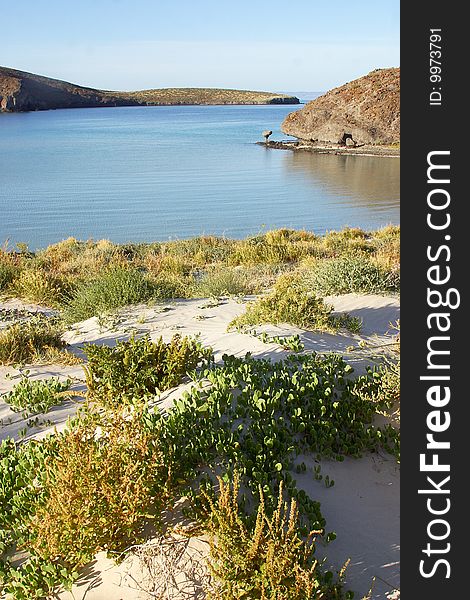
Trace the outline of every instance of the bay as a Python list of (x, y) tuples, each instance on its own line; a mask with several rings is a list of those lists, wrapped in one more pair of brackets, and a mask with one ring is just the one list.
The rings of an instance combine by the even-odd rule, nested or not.
[(9, 240), (10, 247), (21, 241), (33, 249), (41, 248), (71, 236), (81, 239), (109, 239), (115, 242), (168, 240), (210, 234), (239, 238), (280, 227), (310, 230), (319, 233), (348, 226), (357, 226), (368, 230), (399, 222), (399, 158), (321, 155), (264, 148), (256, 144), (264, 129), (273, 129), (272, 139), (287, 139), (280, 131), (280, 124), (288, 113), (301, 107), (274, 105), (270, 106), (178, 106), (75, 109), (0, 115), (0, 244)]

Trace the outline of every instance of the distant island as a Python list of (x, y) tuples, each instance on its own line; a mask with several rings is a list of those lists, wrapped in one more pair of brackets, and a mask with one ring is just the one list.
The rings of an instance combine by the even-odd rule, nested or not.
[(300, 104), (298, 97), (268, 92), (243, 90), (208, 88), (170, 88), (133, 91), (110, 91), (91, 88), (6, 67), (0, 67), (0, 112), (20, 112), (66, 108), (111, 107), (122, 106), (190, 105), (227, 105)]

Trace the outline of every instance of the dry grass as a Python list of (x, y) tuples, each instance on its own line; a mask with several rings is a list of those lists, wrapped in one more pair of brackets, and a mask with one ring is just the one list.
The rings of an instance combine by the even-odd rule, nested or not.
[(30, 320), (11, 324), (0, 331), (0, 365), (9, 365), (43, 363), (78, 364), (82, 360), (65, 350), (66, 345), (61, 338), (62, 331), (49, 319), (36, 317)]
[[(130, 550), (130, 558), (127, 562), (131, 567), (127, 574), (127, 578), (133, 581), (133, 587), (143, 592), (150, 598), (170, 600), (203, 600), (207, 598), (206, 591), (212, 582), (207, 563), (208, 548), (203, 547), (207, 544), (199, 539), (187, 538), (165, 533), (144, 544), (133, 546)], [(134, 575), (132, 567), (137, 563), (139, 573)]]
[[(361, 266), (354, 281), (354, 290), (341, 274), (341, 268), (336, 270), (342, 282), (341, 291), (371, 291), (370, 278), (373, 271), (383, 282), (383, 290), (396, 290), (399, 285), (400, 247), (399, 227), (390, 226), (374, 232), (366, 232), (359, 229), (349, 228), (319, 236), (307, 231), (281, 229), (240, 240), (234, 240), (212, 236), (203, 236), (177, 241), (118, 245), (106, 240), (84, 242), (70, 238), (35, 253), (0, 250), (0, 289), (4, 294), (57, 307), (67, 306), (68, 320), (83, 319), (129, 303), (145, 301), (151, 299), (186, 298), (216, 295), (257, 294), (271, 288), (280, 274), (300, 270), (305, 276), (312, 275), (312, 282), (327, 265), (335, 267), (349, 260)], [(374, 292), (381, 286), (374, 284)]]

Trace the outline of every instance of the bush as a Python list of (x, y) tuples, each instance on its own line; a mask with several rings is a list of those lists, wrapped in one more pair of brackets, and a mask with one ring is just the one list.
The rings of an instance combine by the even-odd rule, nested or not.
[(398, 417), (400, 413), (400, 362), (399, 360), (395, 362), (391, 361), (387, 361), (385, 365), (383, 365), (379, 371), (381, 378), (381, 383), (379, 396), (379, 400), (384, 403), (385, 403), (387, 408), (397, 411)]
[(297, 274), (286, 274), (279, 277), (272, 292), (248, 305), (245, 313), (236, 318), (230, 323), (228, 327), (240, 327), (265, 323), (277, 324), (282, 323), (287, 323), (304, 328), (331, 331), (336, 329), (334, 320), (331, 316), (332, 307), (325, 304), (323, 300), (307, 290), (304, 280)]
[(296, 243), (296, 239), (295, 232), (284, 229), (271, 231), (265, 234), (243, 240), (238, 243), (228, 259), (229, 263), (235, 265), (243, 265), (252, 266), (262, 264), (278, 264), (291, 262), (297, 260), (302, 257), (304, 251), (302, 243)]
[(239, 482), (236, 476), (232, 488), (219, 478), (220, 492), (216, 503), (207, 495), (209, 511), (210, 554), (209, 567), (215, 581), (207, 597), (212, 600), (232, 600), (243, 598), (270, 600), (306, 600), (320, 598), (352, 598), (351, 594), (343, 595), (341, 577), (338, 583), (332, 582), (332, 573), (322, 573), (314, 557), (315, 545), (312, 531), (306, 542), (301, 534), (297, 504), (292, 499), (289, 506), (283, 499), (283, 486), (281, 481), (277, 507), (270, 519), (266, 514), (262, 491), (260, 489), (260, 503), (257, 511), (255, 527), (249, 527), (238, 505)]
[(196, 283), (193, 295), (204, 298), (216, 296), (235, 295), (250, 293), (250, 283), (244, 271), (243, 272), (225, 267), (226, 268), (217, 269), (210, 271), (203, 276), (201, 280)]
[(316, 293), (324, 295), (331, 295), (349, 293), (378, 293), (398, 291), (399, 285), (396, 274), (380, 268), (364, 257), (341, 257), (334, 259), (318, 262), (314, 269), (306, 275), (306, 279)]
[(70, 298), (72, 287), (63, 278), (59, 278), (40, 270), (32, 270), (28, 269), (21, 272), (13, 284), (14, 291), (23, 299), (29, 301), (56, 307), (61, 305), (65, 301)]
[[(284, 480), (288, 493), (297, 499), (302, 520), (308, 529), (324, 529), (325, 523), (318, 503), (297, 488), (291, 475), (294, 461), (303, 453), (341, 460), (343, 455), (357, 456), (384, 446), (392, 453), (398, 454), (398, 432), (387, 427), (373, 426), (374, 415), (384, 408), (379, 397), (380, 376), (370, 373), (352, 380), (352, 368), (336, 355), (325, 356), (296, 354), (275, 363), (263, 359), (223, 357), (224, 365), (200, 374), (212, 384), (203, 390), (195, 386), (169, 410), (165, 423), (166, 443), (185, 459), (179, 463), (185, 469), (184, 480), (196, 482), (201, 473), (200, 464), (206, 472), (219, 472), (222, 464), (228, 470), (240, 472), (245, 493), (241, 500), (252, 505), (259, 497), (259, 486), (262, 487), (267, 510), (271, 514), (280, 479)], [(332, 485), (331, 481), (325, 476), (325, 485)], [(184, 493), (191, 497), (191, 489)], [(314, 473), (316, 480), (323, 477)]]
[(162, 300), (177, 298), (186, 298), (191, 296), (191, 290), (193, 282), (191, 278), (174, 273), (163, 272), (150, 280), (153, 287), (153, 296), (155, 299)]
[(118, 343), (116, 347), (112, 348), (106, 346), (90, 345), (85, 346), (84, 351), (88, 360), (86, 368), (88, 391), (91, 397), (103, 404), (112, 405), (118, 404), (124, 399), (141, 398), (147, 394), (154, 394), (159, 391), (167, 389), (179, 384), (184, 375), (195, 368), (201, 362), (208, 362), (212, 356), (212, 349), (206, 349), (196, 340), (175, 335), (169, 344), (165, 344), (161, 338), (155, 343), (149, 337), (135, 338)]
[(5, 291), (14, 279), (15, 271), (14, 267), (6, 263), (0, 262), (0, 292)]
[(68, 568), (81, 565), (92, 559), (99, 550), (110, 550), (121, 551), (138, 537), (144, 517), (149, 511), (151, 503), (158, 516), (166, 502), (168, 474), (162, 463), (157, 436), (146, 431), (138, 417), (135, 413), (131, 419), (116, 415), (111, 419), (88, 419), (59, 437), (56, 453), (45, 462), (45, 481), (43, 489), (44, 502), (38, 508), (30, 523), (32, 543), (31, 548), (40, 558), (55, 561), (59, 558)]
[(44, 380), (31, 380), (25, 376), (19, 383), (14, 386), (13, 390), (3, 395), (2, 399), (16, 412), (26, 409), (29, 414), (46, 413), (53, 406), (61, 404), (67, 397), (73, 394), (67, 393), (70, 388), (72, 382), (68, 379), (61, 383), (58, 378), (52, 378)]
[(79, 286), (75, 293), (73, 298), (68, 304), (64, 312), (65, 319), (71, 323), (79, 321), (129, 305), (147, 301), (154, 292), (154, 287), (143, 273), (135, 269), (114, 268), (98, 278)]
[(0, 365), (7, 365), (32, 363), (44, 360), (49, 361), (57, 360), (64, 361), (75, 361), (73, 356), (63, 351), (66, 344), (61, 338), (61, 332), (57, 325), (47, 319), (36, 317), (31, 320), (13, 324), (0, 331)]
[(60, 565), (48, 564), (45, 572), (39, 564), (36, 557), (30, 557), (19, 566), (12, 564), (9, 558), (20, 548), (29, 548), (31, 530), (29, 525), (36, 506), (42, 499), (42, 487), (46, 459), (52, 455), (57, 444), (57, 436), (49, 436), (40, 442), (33, 440), (21, 446), (11, 439), (3, 440), (0, 444), (0, 505), (2, 509), (0, 513), (0, 589), (1, 593), (19, 600), (48, 597), (57, 581), (70, 581), (68, 572), (60, 575)]

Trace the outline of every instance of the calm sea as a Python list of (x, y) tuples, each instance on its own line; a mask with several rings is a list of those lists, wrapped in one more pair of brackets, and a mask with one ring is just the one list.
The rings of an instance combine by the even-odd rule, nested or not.
[(76, 109), (0, 115), (0, 245), (8, 239), (11, 247), (18, 242), (27, 243), (32, 250), (71, 236), (81, 239), (106, 238), (116, 242), (164, 240), (210, 234), (239, 238), (271, 228), (305, 228), (319, 233), (348, 226), (358, 226), (369, 229), (399, 222), (399, 158), (388, 158), (318, 155), (268, 149), (255, 144), (264, 129), (273, 129), (272, 139), (285, 139), (279, 128), (281, 121), (297, 106), (183, 106)]

